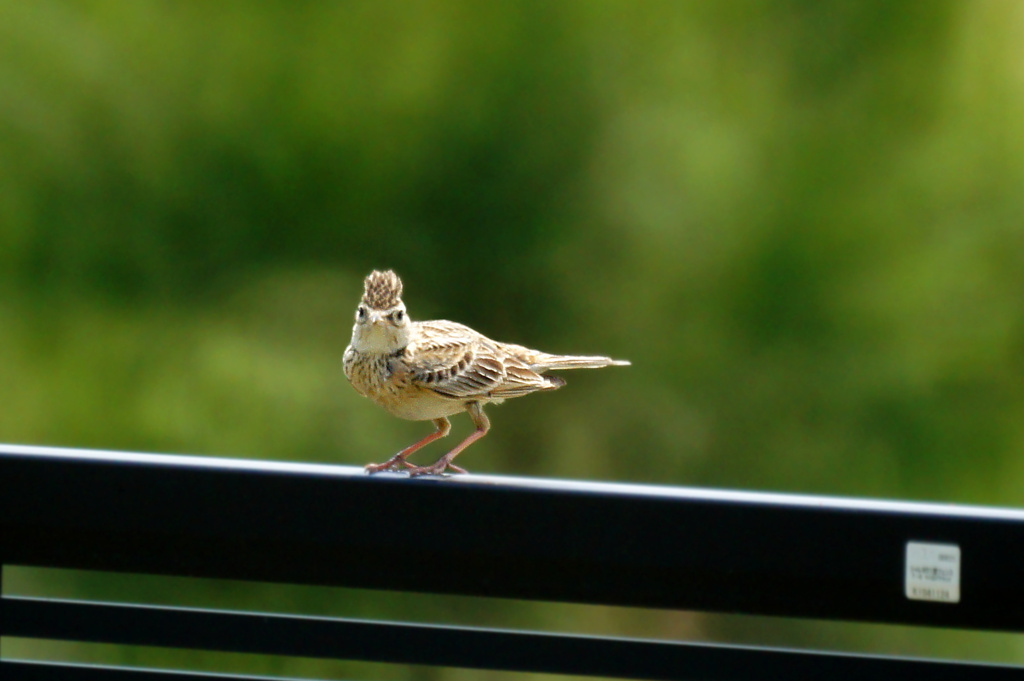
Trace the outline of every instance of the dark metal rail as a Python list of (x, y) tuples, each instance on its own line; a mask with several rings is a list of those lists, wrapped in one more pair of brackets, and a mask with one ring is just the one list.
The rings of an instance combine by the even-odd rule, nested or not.
[(908, 681), (940, 678), (961, 681), (1019, 679), (1022, 671), (1016, 667), (741, 646), (650, 641), (460, 627), (261, 614), (164, 607), (17, 598), (8, 598), (5, 604), (5, 627), (10, 635), (20, 637), (325, 658), (499, 670), (640, 679), (749, 679), (755, 669), (757, 679), (800, 679), (816, 677), (838, 681), (858, 679), (898, 679)]
[[(1006, 509), (476, 476), (411, 480), (399, 474), (368, 476), (350, 467), (0, 446), (0, 560), (3, 564), (165, 574), (543, 600), (1012, 631), (1024, 630), (1024, 590), (1018, 572), (1024, 561), (1024, 512)], [(44, 601), (6, 597), (0, 603), (0, 635), (237, 650), (243, 641), (269, 653), (632, 678), (806, 678), (812, 673), (823, 678), (983, 679), (1024, 678), (1021, 668), (727, 646), (667, 643), (106, 604)], [(904, 593), (907, 542), (956, 545), (961, 555), (959, 603), (909, 600)], [(1, 678), (38, 678), (43, 665), (0, 661)], [(61, 678), (116, 678), (109, 669), (77, 667)], [(419, 645), (392, 646), (391, 627)]]

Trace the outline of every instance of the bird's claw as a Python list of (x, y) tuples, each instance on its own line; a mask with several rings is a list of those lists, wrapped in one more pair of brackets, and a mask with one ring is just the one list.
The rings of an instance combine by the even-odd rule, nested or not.
[(455, 465), (445, 457), (443, 457), (433, 464), (426, 466), (410, 466), (409, 474), (411, 478), (425, 475), (444, 475), (446, 470), (450, 468), (454, 472), (464, 474), (468, 472), (464, 469)]
[(363, 468), (369, 475), (381, 472), (399, 472), (407, 468), (410, 477), (414, 477), (426, 475), (444, 475), (449, 468), (455, 473), (466, 474), (466, 470), (453, 464), (447, 457), (443, 457), (433, 464), (426, 466), (417, 466), (407, 461), (404, 457), (397, 455), (386, 461), (378, 464), (368, 464)]
[(378, 464), (368, 464), (363, 468), (368, 474), (372, 474), (385, 471), (396, 472), (401, 470), (401, 465), (408, 467), (415, 467), (402, 458), (396, 456), (389, 460)]

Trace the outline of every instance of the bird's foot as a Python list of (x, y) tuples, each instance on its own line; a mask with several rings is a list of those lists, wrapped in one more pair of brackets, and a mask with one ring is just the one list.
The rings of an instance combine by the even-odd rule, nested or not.
[(448, 468), (457, 473), (466, 474), (466, 470), (458, 466), (454, 465), (449, 457), (445, 456), (433, 464), (426, 466), (417, 466), (409, 465), (409, 473), (410, 477), (415, 477), (425, 475), (443, 475)]
[(417, 468), (405, 460), (405, 457), (399, 454), (384, 462), (377, 464), (367, 464), (364, 468), (368, 474), (372, 474), (385, 471), (397, 471), (401, 470), (402, 466), (409, 468)]

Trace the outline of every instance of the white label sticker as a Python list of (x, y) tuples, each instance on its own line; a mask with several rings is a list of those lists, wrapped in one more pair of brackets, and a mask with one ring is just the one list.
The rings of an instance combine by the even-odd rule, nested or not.
[(952, 603), (958, 603), (960, 599), (960, 567), (961, 553), (959, 545), (916, 542), (907, 542), (906, 555), (905, 593), (908, 599)]

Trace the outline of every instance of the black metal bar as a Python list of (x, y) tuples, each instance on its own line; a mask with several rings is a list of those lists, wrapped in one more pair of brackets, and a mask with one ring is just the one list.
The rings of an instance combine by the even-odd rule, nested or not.
[(312, 681), (308, 679), (290, 679), (277, 676), (273, 677), (229, 674), (218, 673), (214, 674), (168, 670), (136, 668), (13, 660), (1, 660), (0, 665), (0, 678), (4, 681), (193, 681)]
[(1024, 668), (995, 665), (724, 645), (637, 640), (445, 626), (407, 624), (177, 608), (17, 598), (8, 598), (9, 634), (22, 637), (278, 655), (555, 674), (642, 679), (721, 681), (822, 678), (838, 681), (865, 681), (878, 679), (971, 681), (1024, 680)]
[[(439, 480), (390, 475), (368, 476), (353, 468), (0, 446), (0, 554), (14, 564), (197, 576), (590, 603), (1002, 630), (1024, 631), (1024, 582), (1018, 575), (1024, 560), (1024, 511), (628, 485), (591, 484), (469, 476)], [(955, 544), (962, 550), (962, 599), (956, 604), (907, 600), (904, 594), (905, 546), (910, 539)]]

